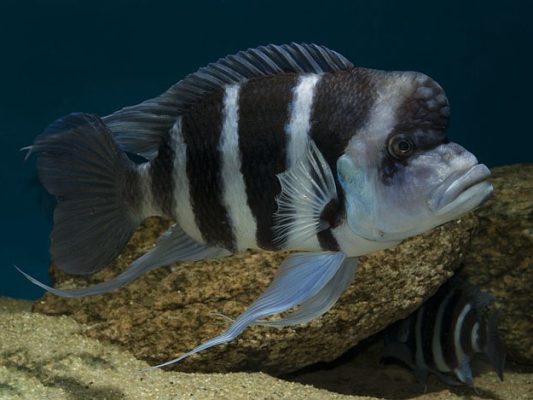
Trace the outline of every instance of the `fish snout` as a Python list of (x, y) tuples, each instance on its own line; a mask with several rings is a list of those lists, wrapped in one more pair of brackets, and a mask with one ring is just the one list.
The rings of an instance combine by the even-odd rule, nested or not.
[(460, 213), (467, 212), (485, 202), (492, 192), (493, 188), (491, 183), (488, 180), (491, 174), (487, 166), (483, 164), (476, 164), (467, 169), (455, 172), (445, 179), (432, 193), (428, 202), (429, 208), (436, 214), (441, 215), (461, 209)]

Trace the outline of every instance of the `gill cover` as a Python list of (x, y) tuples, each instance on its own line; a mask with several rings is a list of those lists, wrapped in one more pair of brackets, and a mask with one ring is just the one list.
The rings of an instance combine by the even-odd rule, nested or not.
[(352, 231), (362, 237), (368, 240), (374, 241), (382, 237), (384, 233), (377, 229), (375, 224), (376, 212), (374, 197), (371, 178), (369, 172), (360, 167), (356, 166), (351, 157), (347, 155), (343, 155), (337, 161), (337, 171), (338, 179), (344, 191), (346, 199), (347, 222)]

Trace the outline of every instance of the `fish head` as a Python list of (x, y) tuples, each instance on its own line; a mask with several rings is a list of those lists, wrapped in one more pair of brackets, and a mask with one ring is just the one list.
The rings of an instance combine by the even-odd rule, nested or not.
[(479, 163), (476, 157), (458, 144), (449, 141), (446, 135), (449, 115), (448, 99), (440, 85), (424, 74), (415, 72), (395, 72), (389, 73), (373, 71), (376, 93), (373, 106), (365, 123), (352, 137), (344, 153), (337, 161), (337, 177), (345, 195), (345, 206), (348, 225), (353, 233), (368, 240), (383, 242), (395, 242), (423, 232), (456, 218), (480, 205), (492, 193), (492, 186), (488, 180), (491, 171), (484, 165)]

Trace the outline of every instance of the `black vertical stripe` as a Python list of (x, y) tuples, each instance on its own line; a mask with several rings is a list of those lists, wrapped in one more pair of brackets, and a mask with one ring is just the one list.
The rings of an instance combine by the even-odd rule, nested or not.
[(337, 241), (332, 232), (331, 227), (317, 233), (317, 238), (320, 246), (322, 250), (327, 251), (341, 251), (340, 247)]
[(419, 373), (424, 374), (420, 376), (425, 380), (427, 373), (426, 354), (424, 354), (423, 344), (424, 340), (422, 328), (424, 322), (425, 314), (425, 305), (423, 304), (417, 311), (415, 315), (415, 321), (414, 331), (416, 343), (415, 347), (414, 356), (414, 361)]
[(241, 154), (241, 169), (246, 187), (247, 198), (248, 204), (257, 222), (257, 243), (261, 248), (273, 250), (280, 247), (274, 243), (273, 230), (273, 219), (276, 208), (276, 197), (281, 189), (279, 182), (276, 175), (286, 170), (286, 155), (287, 137), (285, 133), (285, 127), (289, 118), (288, 108), (292, 98), (292, 91), (298, 80), (298, 74), (282, 74), (269, 77), (253, 79), (243, 84), (241, 88), (239, 100), (239, 146)]
[(125, 172), (124, 177), (124, 192), (123, 190), (124, 199), (129, 209), (134, 210), (138, 213), (142, 207), (143, 203), (143, 194), (141, 191), (141, 178), (139, 174), (138, 169), (131, 163)]
[(430, 368), (436, 369), (432, 345), (432, 340), (435, 327), (438, 308), (443, 298), (436, 296), (430, 299), (425, 303), (424, 314), (421, 327), (422, 346), (422, 350), (426, 364)]
[(470, 355), (470, 356), (474, 354), (474, 349), (473, 349), (471, 340), (473, 328), (475, 324), (478, 320), (477, 314), (472, 304), (471, 303), (471, 308), (466, 315), (464, 319), (460, 334), (460, 343), (463, 350), (465, 354)]
[(456, 321), (461, 308), (461, 298), (459, 289), (453, 289), (454, 293), (445, 308), (442, 323), (442, 330), (441, 343), (443, 350), (443, 355), (445, 363), (452, 369), (454, 369), (459, 365), (456, 355), (454, 340), (454, 330)]
[(337, 159), (342, 156), (349, 141), (368, 120), (376, 95), (373, 79), (372, 71), (362, 68), (355, 68), (351, 70), (324, 74), (318, 83), (315, 92), (311, 116), (311, 129), (310, 136), (320, 150), (331, 169), (335, 178), (340, 207), (337, 210), (339, 220), (344, 217), (344, 194), (337, 179), (336, 166)]
[[(320, 231), (316, 234), (321, 249), (327, 251), (340, 251), (340, 247), (331, 230), (336, 227), (341, 223), (342, 211), (342, 207), (343, 207), (337, 199), (333, 199), (324, 207), (320, 215), (320, 219), (329, 225), (327, 229)], [(320, 171), (321, 174), (324, 174), (324, 171)], [(318, 164), (321, 169), (320, 163)], [(315, 192), (318, 190), (316, 187)]]
[(223, 204), (223, 192), (221, 175), (222, 165), (222, 158), (218, 148), (223, 120), (223, 100), (224, 92), (221, 90), (206, 98), (201, 102), (193, 107), (183, 116), (182, 123), (183, 138), (187, 148), (187, 158), (186, 171), (190, 185), (190, 197), (196, 223), (206, 244), (213, 246), (221, 246), (231, 251), (235, 251), (235, 241), (228, 214)]
[[(488, 341), (487, 331), (488, 327), (487, 320), (484, 318), (479, 320), (479, 324), (478, 337), (477, 344), (479, 348), (483, 351), (487, 347)], [(504, 350), (502, 349), (497, 349), (502, 351)]]
[[(419, 73), (414, 74), (408, 72), (403, 74), (406, 79), (412, 80), (413, 89), (411, 95), (405, 98), (396, 113), (397, 119), (394, 129), (389, 134), (389, 138), (400, 133), (409, 136), (415, 144), (416, 148), (420, 150), (429, 150), (447, 141), (446, 130), (448, 123), (449, 112), (448, 101), (442, 88), (434, 81), (430, 77), (421, 82), (415, 82), (414, 79)], [(402, 165), (407, 165), (409, 159), (397, 159), (385, 152), (379, 170), (381, 179), (384, 184), (390, 185), (396, 173), (401, 170)], [(417, 90), (419, 87), (433, 92), (429, 98), (422, 94)]]
[(173, 217), (174, 204), (173, 197), (174, 186), (173, 171), (173, 165), (175, 156), (171, 142), (170, 134), (167, 134), (159, 148), (157, 157), (152, 161), (150, 167), (151, 189), (153, 198), (156, 206), (160, 208), (164, 215), (169, 217)]

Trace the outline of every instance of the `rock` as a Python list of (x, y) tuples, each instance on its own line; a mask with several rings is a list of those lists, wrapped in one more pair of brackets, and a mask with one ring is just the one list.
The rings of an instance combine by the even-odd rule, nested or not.
[[(429, 233), (407, 240), (397, 248), (362, 257), (355, 281), (344, 294), (334, 308), (322, 317), (303, 326), (279, 329), (262, 327), (248, 328), (241, 337), (227, 345), (215, 347), (182, 361), (173, 367), (181, 371), (221, 372), (226, 371), (262, 371), (278, 376), (317, 362), (333, 360), (365, 338), (379, 331), (391, 323), (406, 316), (443, 283), (460, 263), (478, 222), (472, 214), (460, 220), (449, 223)], [(172, 268), (164, 267), (149, 273), (123, 288), (105, 295), (79, 299), (63, 299), (48, 294), (33, 307), (37, 311), (49, 314), (69, 314), (78, 321), (88, 324), (86, 334), (92, 337), (119, 344), (128, 349), (137, 357), (153, 364), (169, 360), (226, 329), (227, 321), (213, 313), (236, 317), (261, 293), (271, 280), (277, 267), (287, 254), (251, 251), (228, 258), (194, 263), (184, 263)], [(84, 286), (110, 278), (150, 247), (155, 239), (168, 225), (168, 221), (151, 219), (136, 233), (119, 259), (109, 268), (89, 278), (72, 278), (52, 268), (53, 279), (61, 287)]]
[(357, 356), (326, 370), (314, 369), (304, 373), (291, 375), (290, 382), (274, 378), (263, 373), (238, 373), (216, 374), (186, 373), (158, 369), (140, 372), (149, 365), (133, 357), (131, 353), (117, 346), (86, 337), (83, 333), (88, 327), (66, 316), (47, 316), (29, 312), (29, 303), (0, 297), (0, 399), (7, 400), (49, 399), (60, 400), (88, 399), (95, 400), (166, 400), (170, 399), (233, 400), (253, 399), (258, 400), (355, 400), (402, 399), (433, 400), (437, 399), (458, 400), (467, 398), (471, 400), (497, 399), (502, 400), (530, 399), (533, 388), (533, 372), (506, 370), (505, 382), (500, 382), (492, 371), (476, 376), (476, 389), (465, 387), (447, 387), (430, 378), (426, 391), (414, 381), (410, 372), (398, 366), (378, 364), (380, 349), (359, 349)]
[(89, 399), (94, 400), (166, 400), (170, 399), (235, 400), (261, 399), (278, 400), (332, 400), (336, 399), (357, 400), (375, 400), (365, 396), (342, 396), (336, 393), (293, 382), (289, 382), (274, 378), (263, 373), (193, 374), (160, 370), (140, 371), (149, 367), (145, 362), (136, 359), (128, 352), (113, 345), (88, 338), (81, 333), (87, 328), (67, 316), (54, 317), (30, 313), (28, 303), (0, 297), (0, 399), (5, 400), (51, 399), (58, 400)]
[(495, 189), (492, 197), (484, 206), (476, 212), (480, 222), (479, 232), (472, 240), (471, 248), (464, 261), (464, 267), (460, 274), (497, 298), (496, 307), (502, 311), (499, 327), (510, 357), (520, 362), (533, 364), (533, 315), (531, 310), (533, 300), (533, 164), (517, 164), (517, 165), (494, 168), (492, 181)]

